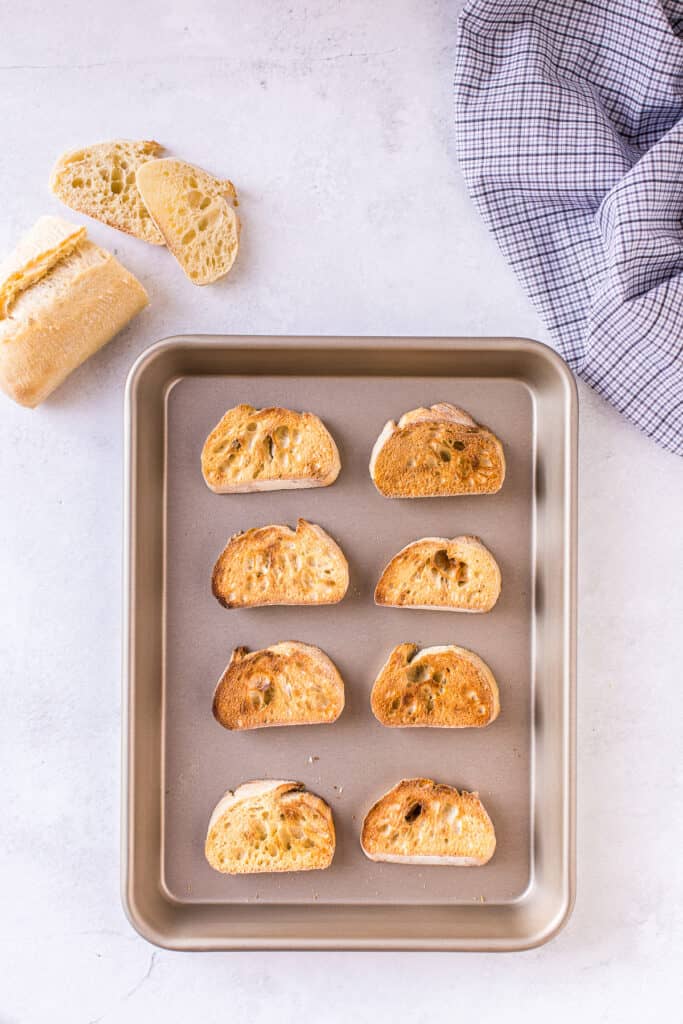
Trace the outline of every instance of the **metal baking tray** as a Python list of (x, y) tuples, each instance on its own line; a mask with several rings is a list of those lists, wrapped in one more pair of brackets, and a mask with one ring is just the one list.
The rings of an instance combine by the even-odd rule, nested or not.
[[(574, 683), (577, 399), (573, 377), (558, 356), (538, 342), (520, 339), (200, 337), (163, 340), (143, 354), (131, 371), (126, 392), (126, 540), (123, 829), (123, 901), (138, 932), (158, 945), (180, 949), (341, 949), (514, 950), (538, 945), (553, 936), (569, 917), (574, 897)], [(204, 860), (203, 844), (210, 811), (227, 788), (261, 777), (298, 779), (332, 805), (337, 831), (337, 853), (328, 871), (231, 877), (215, 873)], [(499, 495), (390, 501), (376, 493), (368, 473), (369, 452), (386, 419), (437, 400), (458, 403), (502, 438), (506, 449), (507, 477)], [(204, 439), (226, 409), (239, 402), (307, 409), (321, 414), (339, 445), (343, 470), (333, 487), (221, 496), (209, 492), (200, 473), (200, 453)], [(333, 607), (224, 610), (210, 594), (210, 569), (228, 537), (239, 530), (272, 522), (295, 523), (299, 515), (319, 523), (339, 541), (350, 563), (351, 585), (345, 601)], [(286, 638), (314, 643), (330, 654), (346, 681), (346, 708), (336, 724), (229, 734), (210, 714), (213, 688), (235, 646), (263, 647)], [(370, 863), (359, 847), (362, 817), (374, 800), (401, 778), (420, 775), (479, 792), (497, 828), (497, 851), (488, 865), (476, 869)], [(486, 730), (385, 729), (374, 720), (368, 703), (372, 681), (392, 647), (405, 639), (426, 645), (455, 643), (477, 651), (499, 679), (502, 713)], [(396, 550), (420, 536), (479, 534), (501, 563), (504, 590), (494, 611), (478, 616), (374, 607), (372, 590), (381, 570)]]

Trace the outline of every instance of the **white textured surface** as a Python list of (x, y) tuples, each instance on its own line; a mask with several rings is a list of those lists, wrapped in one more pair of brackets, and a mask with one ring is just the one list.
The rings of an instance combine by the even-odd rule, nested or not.
[(681, 901), (681, 523), (683, 491), (680, 462), (641, 436), (591, 393), (581, 387), (579, 739), (579, 890), (576, 911), (566, 930), (546, 948), (520, 955), (180, 954), (155, 950), (134, 934), (123, 916), (118, 894), (119, 707), (121, 535), (121, 409), (124, 378), (134, 357), (156, 338), (179, 332), (545, 335), (536, 317), (468, 203), (455, 165), (450, 138), (452, 57), (457, 3), (349, 0), (285, 5), (274, 0), (104, 3), (27, 1), (4, 5), (0, 26), (0, 179), (3, 185), (2, 252), (41, 212), (62, 212), (45, 186), (52, 161), (64, 148), (111, 137), (155, 137), (185, 157), (234, 178), (240, 191), (245, 229), (240, 265), (226, 282), (202, 291), (187, 284), (168, 254), (90, 223), (91, 237), (115, 250), (151, 291), (152, 307), (35, 413), (0, 402), (0, 667), (5, 701), (0, 723), (0, 765), (2, 902), (0, 1023), (11, 1024), (164, 1021), (242, 1022), (451, 1021), (466, 1012), (469, 1020), (627, 1022), (677, 1013), (682, 948)]

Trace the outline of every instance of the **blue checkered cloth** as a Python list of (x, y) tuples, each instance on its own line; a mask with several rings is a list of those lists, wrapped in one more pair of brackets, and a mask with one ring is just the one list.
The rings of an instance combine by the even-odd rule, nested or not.
[(459, 160), (471, 197), (548, 327), (557, 349), (576, 373), (663, 447), (683, 455), (683, 37), (683, 3), (672, 0), (470, 0), (461, 14), (456, 76), (457, 142)]

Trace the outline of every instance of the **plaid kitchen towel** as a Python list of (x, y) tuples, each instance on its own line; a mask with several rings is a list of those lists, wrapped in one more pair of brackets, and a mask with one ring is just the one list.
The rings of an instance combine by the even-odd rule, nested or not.
[(456, 74), (457, 142), (459, 160), (470, 194), (548, 327), (560, 354), (583, 379), (665, 448), (683, 455), (683, 24), (683, 3), (678, 0), (469, 0), (461, 15)]

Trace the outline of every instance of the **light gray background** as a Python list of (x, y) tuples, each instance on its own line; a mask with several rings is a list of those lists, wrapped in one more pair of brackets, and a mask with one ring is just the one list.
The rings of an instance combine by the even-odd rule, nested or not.
[(579, 718), (579, 894), (575, 914), (564, 933), (544, 949), (517, 955), (180, 954), (154, 950), (130, 930), (118, 898), (122, 393), (132, 359), (158, 337), (183, 331), (289, 333), (547, 335), (468, 202), (451, 150), (452, 62), (458, 2), (352, 0), (285, 4), (269, 0), (180, 3), (11, 0), (0, 10), (0, 180), (3, 192), (0, 249), (5, 252), (40, 213), (61, 211), (46, 189), (50, 165), (62, 149), (116, 136), (155, 137), (187, 158), (233, 178), (240, 189), (245, 230), (239, 266), (226, 282), (200, 291), (186, 282), (167, 253), (92, 224), (93, 239), (114, 249), (150, 290), (152, 307), (37, 412), (0, 402), (0, 662), (4, 699), (0, 728), (2, 926), (0, 1024), (141, 1022), (161, 1013), (167, 1023), (347, 1021), (453, 1021), (465, 1012), (471, 1020), (631, 1022), (660, 1013), (676, 1019), (683, 937), (677, 904), (681, 899), (681, 515), (683, 496), (680, 462), (645, 439), (585, 387), (581, 387)]

